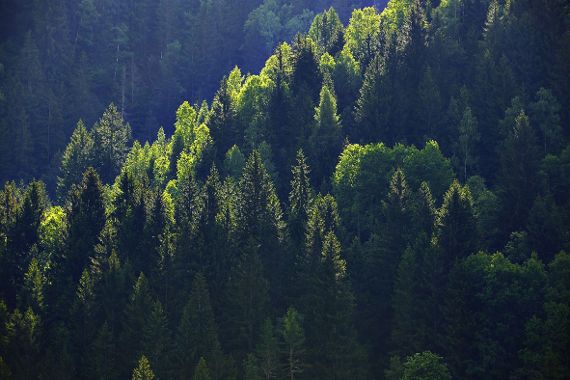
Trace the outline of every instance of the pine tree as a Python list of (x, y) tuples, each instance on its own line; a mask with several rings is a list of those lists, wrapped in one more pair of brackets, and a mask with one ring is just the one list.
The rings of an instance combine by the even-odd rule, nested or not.
[(64, 200), (72, 186), (80, 183), (84, 172), (88, 167), (93, 165), (93, 155), (94, 143), (83, 121), (80, 119), (63, 154), (60, 169), (60, 176), (58, 176), (57, 187), (58, 199)]
[(346, 261), (341, 257), (340, 244), (333, 232), (329, 232), (324, 239), (319, 263), (312, 275), (314, 279), (306, 289), (304, 306), (302, 310), (306, 320), (307, 331), (308, 361), (313, 364), (308, 370), (309, 376), (317, 378), (344, 379), (348, 376), (360, 379), (366, 377), (365, 353), (357, 340), (353, 322), (354, 298), (346, 277)]
[(309, 135), (309, 128), (312, 123), (314, 112), (314, 106), (318, 100), (319, 90), (321, 83), (321, 76), (318, 63), (315, 43), (310, 38), (298, 36), (293, 46), (293, 72), (291, 78), (291, 88), (293, 96), (292, 103), (295, 111), (290, 122), (291, 127), (295, 128), (293, 135), (298, 143), (294, 144), (298, 147), (303, 145)]
[[(381, 207), (382, 217), (377, 232), (365, 243), (363, 255), (364, 266), (362, 275), (366, 280), (359, 291), (359, 295), (362, 299), (362, 306), (364, 311), (362, 317), (371, 327), (367, 333), (374, 347), (375, 352), (388, 352), (389, 339), (393, 325), (393, 293), (397, 269), (406, 248), (414, 238), (412, 226), (413, 204), (412, 194), (409, 188), (404, 172), (400, 169), (396, 169), (391, 178), (389, 192)], [(387, 357), (382, 357), (380, 362), (383, 366), (387, 366)]]
[(79, 187), (74, 190), (71, 199), (71, 208), (68, 214), (68, 221), (69, 231), (65, 256), (63, 260), (64, 272), (63, 276), (70, 276), (74, 284), (78, 281), (84, 268), (89, 264), (90, 258), (94, 256), (94, 250), (99, 238), (99, 234), (103, 228), (106, 220), (103, 199), (103, 189), (97, 173), (94, 169), (89, 168), (84, 173), (82, 182)]
[(498, 193), (502, 206), (502, 210), (503, 236), (515, 231), (520, 230), (526, 223), (528, 215), (537, 192), (539, 156), (537, 142), (525, 112), (521, 111), (516, 117), (513, 125), (499, 152), (501, 165), (497, 179), (499, 183)]
[(262, 323), (265, 317), (269, 301), (268, 293), (269, 289), (268, 283), (263, 274), (263, 267), (258, 250), (258, 246), (255, 242), (251, 241), (242, 248), (243, 252), (238, 263), (233, 269), (228, 286), (227, 300), (228, 308), (227, 320), (224, 324), (228, 330), (226, 334), (229, 338), (231, 348), (244, 356), (246, 352), (252, 352)]
[(117, 248), (120, 255), (121, 260), (125, 262), (129, 261), (133, 266), (133, 270), (137, 273), (141, 272), (148, 265), (151, 259), (148, 255), (153, 252), (144, 245), (144, 231), (146, 215), (144, 199), (144, 186), (141, 178), (137, 178), (134, 174), (124, 170), (119, 176), (118, 181), (118, 192), (113, 201), (114, 209), (112, 216), (113, 223), (116, 233)]
[(272, 300), (277, 301), (282, 291), (279, 285), (284, 285), (283, 272), (284, 259), (281, 252), (281, 243), (283, 239), (283, 226), (281, 206), (270, 177), (263, 163), (259, 152), (253, 151), (246, 164), (239, 185), (239, 192), (237, 204), (237, 214), (238, 238), (241, 246), (249, 249), (253, 246), (257, 246), (255, 250), (263, 262), (272, 293)]
[(479, 139), (479, 135), (477, 129), (477, 120), (473, 115), (471, 110), (468, 106), (464, 112), (463, 116), (459, 125), (459, 137), (457, 145), (457, 152), (463, 176), (463, 181), (466, 182), (468, 177), (467, 175), (468, 167), (470, 167), (477, 162), (477, 157), (475, 156), (476, 144)]
[(292, 167), (291, 190), (289, 196), (289, 218), (288, 223), (290, 235), (293, 244), (296, 249), (302, 252), (306, 227), (313, 196), (310, 181), (310, 169), (306, 162), (305, 156), (302, 150), (298, 150), (296, 158), (296, 165)]
[(212, 367), (214, 371), (214, 378), (219, 378), (221, 359), (221, 350), (213, 312), (210, 303), (210, 298), (206, 283), (205, 277), (199, 273), (194, 277), (191, 294), (183, 311), (178, 330), (177, 341), (177, 359), (180, 378), (189, 378), (192, 372), (201, 359), (205, 359)]
[(261, 377), (260, 371), (257, 365), (257, 361), (255, 355), (250, 353), (244, 361), (243, 365), (244, 369), (244, 379), (247, 380), (262, 380), (262, 375)]
[(259, 341), (256, 348), (257, 363), (263, 375), (263, 378), (267, 380), (276, 378), (279, 369), (278, 362), (278, 344), (273, 325), (269, 318), (264, 321), (262, 326)]
[(414, 225), (418, 233), (425, 233), (429, 238), (433, 235), (436, 213), (435, 203), (429, 186), (426, 182), (422, 182), (414, 197), (413, 206), (413, 213), (412, 218), (414, 222)]
[(321, 185), (322, 188), (328, 188), (328, 178), (331, 174), (336, 163), (337, 158), (341, 150), (341, 128), (340, 119), (337, 114), (336, 99), (330, 88), (325, 85), (321, 89), (319, 106), (315, 110), (315, 126), (310, 137), (311, 145), (310, 151), (312, 158), (315, 177)]
[(303, 372), (305, 364), (303, 359), (304, 351), (305, 336), (304, 331), (301, 325), (301, 319), (298, 312), (291, 306), (283, 318), (281, 329), (281, 338), (283, 342), (281, 349), (281, 360), (282, 366), (288, 380), (294, 380), (296, 376)]
[(143, 355), (142, 355), (139, 360), (136, 368), (134, 368), (132, 376), (132, 380), (152, 380), (156, 378), (150, 366), (149, 360)]
[(427, 351), (425, 352), (417, 353), (407, 359), (403, 366), (402, 380), (433, 380), (437, 379), (444, 380), (449, 380), (452, 378), (450, 373), (442, 358), (431, 352)]
[(36, 258), (33, 258), (30, 262), (28, 269), (24, 275), (23, 294), (21, 298), (22, 307), (29, 307), (40, 312), (44, 307), (44, 288), (46, 285), (47, 280), (45, 275)]
[(438, 343), (441, 339), (439, 326), (441, 318), (441, 296), (442, 290), (440, 281), (441, 265), (439, 253), (432, 245), (429, 237), (422, 233), (417, 238), (413, 245), (409, 246), (404, 253), (398, 267), (394, 285), (394, 292), (392, 304), (394, 316), (394, 324), (391, 332), (392, 346), (392, 353), (404, 356), (428, 349), (435, 350), (441, 349)]
[(165, 337), (161, 336), (159, 341), (155, 342), (155, 332), (162, 333), (166, 327), (161, 305), (154, 299), (149, 286), (148, 281), (143, 273), (141, 273), (135, 283), (127, 305), (126, 305), (124, 317), (122, 321), (122, 334), (120, 337), (120, 345), (119, 351), (121, 355), (121, 362), (125, 364), (127, 368), (135, 366), (137, 358), (147, 349), (152, 350), (149, 354), (156, 356), (149, 358), (154, 361), (161, 350), (161, 343)]
[(116, 348), (116, 341), (112, 331), (111, 331), (107, 322), (105, 322), (99, 329), (91, 347), (91, 357), (92, 363), (89, 369), (99, 378), (117, 378), (117, 373), (116, 368), (117, 364), (116, 355), (117, 355)]
[(238, 136), (236, 136), (234, 122), (235, 124), (235, 109), (232, 103), (232, 90), (228, 84), (228, 78), (224, 77), (221, 82), (220, 86), (215, 95), (212, 104), (209, 125), (212, 132), (213, 141), (215, 141), (217, 150), (220, 155), (229, 150), (237, 141)]
[(324, 239), (329, 232), (338, 233), (340, 222), (336, 200), (330, 195), (318, 195), (314, 200), (310, 210), (309, 219), (308, 218), (306, 237), (306, 255), (313, 259), (318, 259), (321, 253)]
[(203, 357), (201, 357), (195, 369), (194, 373), (192, 377), (192, 380), (211, 380), (212, 378), (209, 371), (206, 361)]
[(162, 378), (166, 378), (170, 376), (171, 366), (171, 343), (167, 317), (160, 302), (156, 299), (152, 304), (150, 310), (146, 311), (145, 322), (142, 332), (141, 348), (143, 352), (147, 353), (149, 360), (152, 364), (158, 376)]
[(6, 362), (12, 373), (15, 378), (32, 378), (40, 369), (40, 364), (37, 359), (40, 357), (40, 347), (41, 321), (38, 315), (29, 307), (24, 313), (17, 308), (10, 314), (5, 323), (4, 341), (3, 345), (6, 351)]
[(331, 7), (323, 12), (315, 16), (307, 35), (314, 40), (322, 51), (327, 52), (333, 56), (341, 50), (344, 33), (344, 27), (335, 9)]
[(245, 165), (245, 158), (237, 145), (233, 145), (226, 153), (223, 165), (224, 170), (226, 175), (228, 175), (234, 178), (240, 178), (243, 169)]
[(559, 114), (561, 106), (550, 90), (544, 88), (540, 88), (536, 95), (536, 101), (530, 106), (533, 123), (538, 125), (542, 134), (542, 139), (544, 150), (544, 154), (558, 152), (562, 142), (562, 133), (560, 123), (560, 118)]
[(473, 206), (473, 201), (468, 187), (463, 187), (455, 180), (445, 195), (443, 204), (439, 212), (437, 223), (438, 223), (438, 244), (442, 251), (442, 255), (443, 265), (448, 269), (454, 266), (455, 262), (477, 252), (477, 236), (476, 221)]
[(124, 123), (123, 116), (112, 102), (103, 114), (100, 120), (96, 123), (91, 131), (94, 143), (94, 164), (101, 176), (102, 183), (110, 183), (116, 176), (119, 172), (125, 160), (129, 148), (128, 145), (131, 139), (131, 129), (129, 125)]

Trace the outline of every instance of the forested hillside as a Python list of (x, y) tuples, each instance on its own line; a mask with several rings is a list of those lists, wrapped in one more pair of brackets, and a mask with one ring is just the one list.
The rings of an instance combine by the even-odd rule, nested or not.
[[(133, 136), (143, 141), (152, 139), (161, 125), (171, 132), (175, 110), (183, 100), (211, 100), (223, 75), (238, 64), (246, 72), (258, 72), (279, 41), (288, 41), (298, 32), (306, 33), (315, 14), (333, 5), (345, 22), (354, 7), (373, 5), (373, 0), (238, 0), (2, 0), (0, 4), (0, 149), (0, 180), (42, 178), (52, 191), (61, 155), (78, 119), (92, 125), (110, 102), (115, 102), (123, 115), (134, 125)], [(387, 0), (379, 0), (376, 4), (382, 9)]]
[[(253, 1), (143, 1), (119, 10), (114, 2), (84, 0), (66, 9), (67, 2), (23, 3), (2, 14), (20, 25), (1, 29), (21, 37), (4, 39), (0, 53), (28, 64), (3, 65), (0, 117), (2, 175), (19, 180), (6, 182), (0, 193), (0, 379), (340, 379), (432, 380), (465, 379), (570, 379), (570, 133), (570, 5), (564, 0), (392, 0), (385, 6), (350, 9), (353, 2)], [(28, 28), (44, 20), (64, 23), (74, 6), (83, 12), (64, 37)], [(62, 146), (70, 117), (76, 126), (59, 156), (49, 143), (57, 131)], [(53, 63), (62, 59), (58, 49), (78, 49), (67, 66)], [(225, 75), (214, 90), (211, 81), (222, 71)]]

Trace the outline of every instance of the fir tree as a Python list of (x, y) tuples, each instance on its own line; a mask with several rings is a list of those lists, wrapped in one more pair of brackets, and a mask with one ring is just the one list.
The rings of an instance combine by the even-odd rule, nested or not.
[(148, 359), (143, 355), (139, 359), (137, 367), (134, 368), (132, 376), (132, 380), (152, 380), (156, 378), (152, 370)]
[(207, 360), (214, 370), (214, 374), (219, 373), (221, 362), (221, 350), (218, 335), (205, 278), (202, 274), (197, 274), (194, 279), (190, 296), (184, 309), (178, 330), (177, 341), (177, 358), (180, 378), (187, 378), (191, 376), (192, 372), (201, 359)]
[(93, 155), (94, 143), (83, 121), (80, 119), (63, 154), (60, 169), (60, 176), (58, 177), (57, 188), (58, 198), (62, 201), (66, 196), (73, 185), (80, 183), (84, 172), (88, 167), (93, 165)]
[(462, 187), (456, 180), (445, 195), (443, 205), (439, 211), (438, 220), (438, 244), (442, 251), (444, 267), (448, 268), (452, 267), (455, 262), (468, 256), (476, 252), (477, 246), (477, 236), (476, 221), (473, 208), (473, 201), (468, 187)]

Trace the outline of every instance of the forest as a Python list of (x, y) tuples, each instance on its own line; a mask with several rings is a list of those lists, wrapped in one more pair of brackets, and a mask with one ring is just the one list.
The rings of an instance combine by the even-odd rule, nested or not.
[(384, 1), (218, 0), (52, 0), (0, 0), (0, 240), (0, 379), (369, 380), (532, 380), (570, 380), (570, 4), (565, 0), (394, 0)]

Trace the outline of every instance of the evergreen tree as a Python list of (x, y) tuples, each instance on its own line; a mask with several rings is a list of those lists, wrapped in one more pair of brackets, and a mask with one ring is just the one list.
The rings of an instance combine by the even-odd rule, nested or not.
[(346, 263), (340, 254), (340, 244), (333, 232), (328, 232), (324, 239), (319, 262), (313, 273), (309, 274), (312, 278), (305, 289), (303, 306), (302, 310), (305, 317), (307, 329), (308, 361), (313, 364), (307, 371), (310, 377), (340, 379), (349, 376), (357, 378), (366, 378), (365, 353), (356, 338), (356, 332), (352, 323), (354, 303), (354, 298), (346, 277)]
[(302, 150), (298, 150), (296, 160), (296, 165), (292, 167), (291, 190), (289, 196), (289, 217), (288, 224), (293, 246), (302, 251), (304, 240), (304, 236), (308, 219), (313, 196), (309, 177), (310, 173), (309, 165), (307, 165), (305, 156)]
[(284, 259), (280, 248), (283, 237), (283, 226), (281, 206), (270, 177), (263, 163), (259, 152), (253, 151), (246, 164), (239, 185), (239, 192), (237, 204), (237, 214), (238, 238), (242, 247), (249, 251), (253, 249), (260, 258), (264, 266), (266, 275), (271, 285), (272, 295), (272, 300), (277, 301), (282, 291), (279, 287), (283, 282), (283, 267)]
[(112, 102), (105, 111), (100, 119), (94, 126), (91, 132), (94, 143), (94, 150), (93, 154), (94, 160), (94, 164), (101, 176), (103, 183), (110, 183), (118, 174), (127, 154), (131, 137), (131, 129), (129, 125), (124, 123), (123, 116)]
[(527, 221), (528, 214), (537, 192), (538, 156), (538, 147), (534, 133), (529, 124), (529, 119), (522, 110), (517, 116), (507, 137), (499, 153), (501, 162), (498, 179), (499, 185), (498, 193), (502, 206), (503, 235), (521, 229)]
[(331, 7), (323, 12), (315, 16), (307, 35), (316, 42), (320, 49), (333, 55), (334, 55), (341, 50), (342, 46), (344, 32), (344, 28), (340, 19), (335, 9)]
[(337, 158), (341, 150), (341, 130), (340, 119), (337, 113), (335, 96), (326, 85), (321, 89), (319, 106), (315, 110), (315, 126), (310, 137), (311, 145), (310, 151), (312, 158), (314, 171), (314, 175), (321, 187), (326, 189), (328, 186), (328, 178), (332, 172)]
[(281, 351), (281, 358), (282, 366), (288, 380), (294, 380), (296, 376), (303, 372), (305, 364), (303, 359), (304, 351), (305, 336), (304, 331), (301, 325), (301, 319), (296, 309), (290, 307), (283, 318), (281, 329), (282, 346)]
[(477, 130), (477, 120), (473, 115), (471, 110), (468, 106), (464, 112), (463, 116), (459, 125), (459, 137), (457, 145), (457, 149), (458, 159), (462, 168), (463, 182), (467, 181), (468, 166), (471, 167), (477, 160), (476, 156), (474, 156), (475, 147), (479, 137)]
[(192, 377), (193, 380), (211, 380), (212, 378), (209, 371), (206, 361), (203, 357), (201, 357), (195, 369), (194, 373)]
[(536, 101), (531, 104), (531, 115), (534, 123), (538, 125), (540, 129), (545, 154), (552, 152), (557, 152), (563, 140), (560, 124), (560, 118), (559, 114), (560, 110), (560, 105), (550, 90), (544, 88), (540, 88), (536, 95)]
[[(178, 330), (177, 341), (177, 358), (180, 378), (189, 378), (200, 361), (205, 360), (214, 365), (213, 369), (215, 374), (219, 374), (221, 362), (221, 350), (216, 326), (212, 309), (210, 303), (210, 299), (204, 276), (200, 273), (195, 276), (192, 286), (192, 290), (187, 303), (183, 311)], [(214, 374), (214, 379), (220, 377)]]
[(88, 167), (94, 165), (93, 156), (94, 142), (85, 126), (84, 122), (80, 119), (63, 154), (60, 169), (60, 176), (58, 177), (57, 188), (58, 198), (62, 201), (66, 196), (73, 185), (80, 183), (84, 172)]
[(98, 377), (103, 378), (116, 378), (117, 376), (116, 365), (117, 367), (116, 355), (117, 355), (115, 338), (107, 323), (105, 322), (98, 331), (95, 339), (92, 344), (91, 350), (92, 364), (89, 369)]
[(413, 379), (420, 380), (434, 380), (438, 379), (445, 380), (449, 380), (452, 378), (446, 365), (442, 362), (442, 358), (428, 351), (422, 352), (409, 357), (404, 364), (402, 378), (404, 380), (409, 380)]
[(152, 370), (148, 359), (143, 355), (139, 359), (137, 367), (134, 368), (132, 376), (132, 380), (154, 380), (155, 376)]
[(40, 371), (40, 364), (38, 361), (40, 350), (41, 321), (38, 315), (29, 307), (25, 312), (15, 309), (5, 321), (3, 345), (6, 353), (6, 363), (15, 378), (31, 378)]
[(256, 348), (257, 363), (258, 364), (264, 379), (272, 379), (276, 378), (279, 370), (278, 355), (278, 344), (271, 319), (266, 319), (262, 326), (259, 341)]
[(227, 334), (229, 341), (229, 345), (234, 352), (239, 352), (243, 358), (246, 352), (252, 352), (261, 327), (262, 322), (265, 318), (269, 302), (269, 285), (263, 274), (263, 267), (258, 250), (258, 245), (251, 240), (244, 248), (238, 263), (232, 271), (228, 285), (227, 299), (228, 309), (227, 320), (224, 324), (228, 330)]
[(62, 259), (63, 271), (62, 275), (71, 277), (72, 283), (76, 283), (79, 279), (83, 270), (90, 262), (90, 258), (94, 256), (94, 250), (99, 238), (99, 234), (103, 228), (106, 220), (103, 199), (103, 189), (97, 173), (94, 169), (90, 168), (85, 171), (81, 185), (73, 191), (71, 198), (71, 203), (68, 215), (68, 222), (69, 230), (67, 244), (65, 251), (65, 255)]
[(243, 169), (245, 165), (245, 158), (237, 145), (233, 145), (226, 153), (224, 162), (223, 167), (226, 174), (234, 178), (240, 178)]
[(162, 369), (161, 373), (166, 375), (165, 366), (167, 361), (165, 357), (168, 351), (168, 333), (166, 319), (160, 303), (154, 299), (149, 286), (148, 281), (142, 272), (137, 279), (125, 310), (125, 315), (123, 319), (122, 332), (120, 339), (120, 344), (121, 362), (130, 364), (130, 366), (134, 366), (138, 356), (147, 351), (150, 359), (154, 366), (158, 366)]
[(438, 216), (438, 243), (443, 255), (444, 265), (448, 268), (454, 265), (454, 262), (476, 252), (477, 246), (476, 222), (473, 207), (473, 201), (468, 187), (462, 187), (456, 180), (446, 194)]

